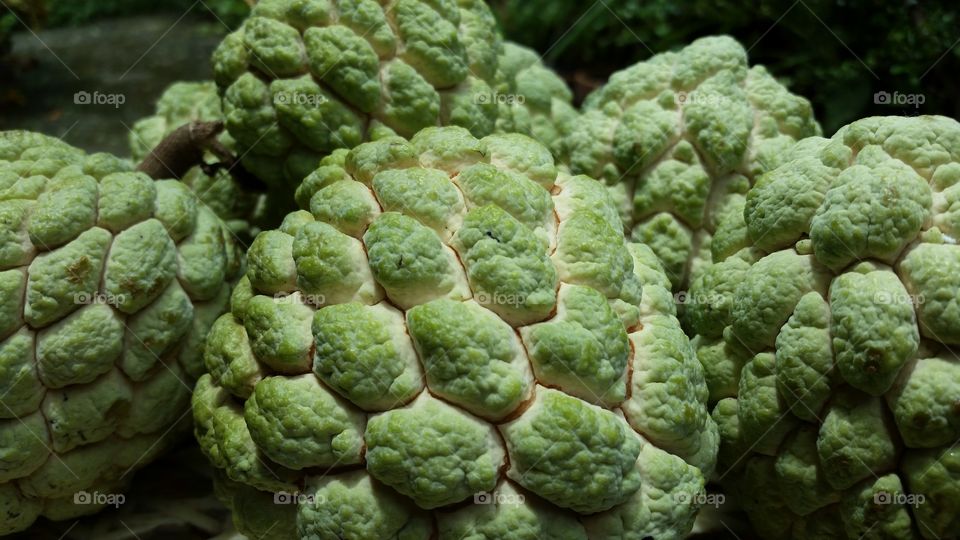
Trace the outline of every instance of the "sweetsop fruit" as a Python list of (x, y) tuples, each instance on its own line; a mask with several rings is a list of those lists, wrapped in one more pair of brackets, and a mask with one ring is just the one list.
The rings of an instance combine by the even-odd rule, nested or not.
[(576, 119), (579, 115), (573, 105), (573, 93), (562, 78), (543, 63), (538, 53), (531, 49), (511, 42), (505, 42), (499, 59), (494, 98), (498, 107), (496, 133), (520, 133), (530, 136), (548, 147), (556, 155), (560, 155), (562, 138), (573, 127), (568, 124)]
[(259, 234), (248, 252), (248, 269), (232, 295), (230, 311), (215, 322), (204, 357), (209, 373), (200, 378), (193, 402), (197, 438), (213, 464), (222, 471), (218, 492), (233, 508), (238, 529), (253, 537), (367, 540), (403, 539), (682, 538), (690, 531), (704, 485), (714, 466), (719, 434), (706, 408), (707, 390), (699, 363), (675, 316), (668, 280), (650, 249), (625, 241), (615, 205), (604, 186), (592, 178), (559, 174), (548, 148), (523, 135), (493, 135), (477, 140), (466, 128), (426, 128), (409, 140), (395, 136), (332, 153), (296, 193), (304, 209), (288, 215), (280, 229)]
[(956, 351), (960, 337), (960, 123), (944, 117), (869, 117), (844, 127), (831, 140), (815, 137), (798, 143), (785, 157), (786, 163), (764, 175), (747, 194), (740, 228), (719, 233), (713, 243), (740, 248), (703, 272), (691, 286), (688, 312), (698, 354), (704, 366), (713, 410), (722, 434), (722, 478), (738, 493), (763, 538), (956, 538), (960, 525), (960, 364)]
[(582, 113), (563, 142), (562, 156), (574, 174), (586, 174), (606, 182), (615, 195), (629, 238), (649, 245), (660, 258), (675, 289), (684, 289), (699, 268), (709, 263), (711, 237), (730, 215), (736, 221), (738, 205), (758, 176), (780, 164), (780, 157), (796, 140), (821, 133), (808, 100), (792, 94), (761, 66), (750, 67), (744, 47), (727, 35), (699, 39), (679, 51), (660, 54), (614, 74), (606, 85), (586, 98)]
[(321, 158), (338, 148), (350, 148), (388, 133), (409, 137), (426, 126), (453, 125), (465, 127), (478, 137), (493, 133), (498, 110), (491, 96), (501, 44), (491, 10), (482, 0), (397, 0), (389, 2), (370, 0), (260, 0), (240, 29), (226, 37), (213, 55), (215, 80), (222, 93), (227, 129), (236, 142), (246, 168), (271, 186), (282, 186), (292, 193), (302, 179), (316, 168)]
[(41, 515), (58, 521), (98, 510), (129, 481), (131, 471), (149, 462), (189, 426), (183, 419), (188, 411), (193, 380), (203, 372), (202, 344), (209, 328), (228, 307), (231, 281), (240, 271), (241, 259), (224, 224), (178, 181), (156, 181), (130, 170), (129, 164), (106, 154), (88, 155), (49, 136), (15, 131), (0, 133), (0, 431), (0, 535), (23, 530)]
[[(215, 84), (211, 81), (195, 82), (175, 82), (166, 89), (156, 103), (155, 114), (137, 121), (130, 132), (129, 141), (133, 161), (140, 162), (174, 130), (192, 122), (209, 122), (223, 120), (220, 97)], [(263, 212), (262, 207), (258, 208), (259, 194), (246, 191), (232, 176), (228, 171), (222, 169), (209, 176), (199, 167), (194, 167), (180, 180), (196, 194), (199, 200), (219, 216), (238, 234), (248, 233), (252, 222), (260, 221), (255, 212)], [(219, 141), (227, 148), (232, 148), (234, 144), (229, 134), (223, 133)], [(207, 163), (215, 163), (219, 160), (213, 156), (206, 156)]]

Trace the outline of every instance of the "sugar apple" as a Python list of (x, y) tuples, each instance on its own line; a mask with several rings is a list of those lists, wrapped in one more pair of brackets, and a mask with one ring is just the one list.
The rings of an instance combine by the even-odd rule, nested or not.
[(563, 142), (562, 156), (574, 174), (586, 174), (605, 181), (614, 193), (628, 234), (633, 240), (648, 244), (661, 259), (675, 289), (683, 289), (709, 256), (709, 241), (728, 215), (733, 214), (758, 175), (778, 165), (783, 152), (799, 139), (821, 133), (808, 100), (790, 93), (761, 66), (749, 67), (745, 49), (731, 37), (717, 36), (698, 39), (680, 51), (660, 54), (612, 75), (608, 84), (591, 94), (584, 103), (583, 113)]
[(521, 133), (530, 136), (550, 148), (555, 155), (560, 155), (562, 137), (572, 128), (569, 124), (579, 116), (573, 105), (573, 93), (561, 77), (543, 64), (539, 55), (533, 50), (511, 42), (505, 42), (499, 59), (494, 98), (498, 106), (496, 133)]
[(738, 250), (704, 271), (691, 286), (688, 312), (699, 357), (705, 367), (713, 412), (722, 433), (721, 477), (739, 493), (759, 533), (765, 538), (956, 538), (960, 525), (960, 364), (955, 351), (960, 335), (960, 123), (944, 117), (870, 117), (843, 127), (831, 140), (815, 137), (799, 142), (785, 157), (787, 162), (761, 177), (747, 195), (740, 228), (718, 233), (713, 245), (736, 246)]
[[(178, 128), (192, 122), (209, 122), (223, 119), (220, 97), (215, 84), (211, 81), (196, 82), (177, 82), (169, 86), (157, 101), (155, 114), (137, 121), (128, 135), (133, 160), (139, 162), (158, 146), (165, 137)], [(201, 202), (212, 210), (228, 224), (235, 233), (240, 234), (248, 232), (252, 223), (260, 220), (255, 211), (263, 212), (262, 207), (258, 208), (259, 194), (246, 191), (225, 169), (208, 176), (200, 167), (194, 167), (182, 178), (182, 182), (193, 191)], [(227, 149), (234, 146), (229, 134), (224, 133), (219, 139)], [(208, 163), (217, 163), (217, 158), (208, 155)]]
[(178, 181), (154, 181), (118, 159), (104, 154), (88, 155), (55, 139), (38, 134), (16, 131), (0, 133), (0, 405), (0, 535), (25, 529), (40, 515), (58, 521), (98, 510), (120, 491), (134, 469), (151, 461), (185, 426), (193, 380), (204, 370), (201, 346), (209, 327), (228, 307), (230, 292), (227, 282), (240, 272), (240, 259), (225, 225)]
[(213, 55), (215, 80), (222, 93), (227, 129), (235, 140), (246, 168), (271, 186), (283, 186), (292, 193), (302, 179), (316, 168), (319, 160), (337, 148), (350, 148), (385, 134), (397, 134), (408, 137), (427, 126), (456, 125), (465, 127), (478, 137), (494, 132), (497, 105), (490, 99), (501, 45), (490, 8), (481, 0), (399, 0), (388, 2), (368, 0), (260, 0), (240, 29), (226, 37)]
[(230, 311), (215, 322), (204, 357), (209, 373), (200, 378), (193, 402), (197, 439), (221, 475), (220, 494), (233, 508), (238, 529), (255, 538), (404, 539), (682, 538), (691, 528), (706, 478), (714, 467), (719, 434), (706, 408), (707, 390), (700, 365), (675, 316), (669, 283), (651, 250), (624, 240), (616, 207), (602, 183), (583, 176), (560, 175), (547, 148), (522, 135), (492, 135), (478, 140), (462, 127), (426, 128), (409, 140), (396, 136), (333, 152), (296, 193), (304, 209), (288, 215), (280, 229), (259, 234), (248, 252), (248, 269), (232, 295)]

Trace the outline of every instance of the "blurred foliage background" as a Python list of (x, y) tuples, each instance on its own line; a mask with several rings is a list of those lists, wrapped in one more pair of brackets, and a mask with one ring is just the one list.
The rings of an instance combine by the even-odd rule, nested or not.
[(249, 7), (253, 0), (201, 0), (168, 0), (161, 2), (154, 0), (2, 0), (7, 9), (2, 19), (7, 30), (14, 28), (18, 18), (32, 26), (43, 24), (50, 27), (76, 26), (104, 18), (166, 12), (185, 13), (195, 7), (201, 7), (197, 11), (222, 21), (232, 27), (240, 23), (249, 11)]
[(107, 18), (162, 13), (184, 14), (191, 11), (219, 22), (230, 28), (234, 28), (242, 22), (254, 0), (168, 0), (160, 2), (153, 0), (0, 0), (0, 58), (10, 53), (10, 37), (14, 31), (36, 30), (41, 27), (54, 28), (82, 25)]
[[(508, 39), (533, 47), (570, 81), (580, 98), (604, 81), (610, 73), (659, 52), (679, 47), (701, 36), (722, 33), (731, 34), (748, 47), (752, 62), (765, 64), (795, 91), (811, 98), (828, 135), (852, 119), (872, 114), (943, 114), (960, 117), (960, 10), (956, 0), (751, 0), (642, 0), (490, 0)], [(223, 31), (238, 25), (254, 0), (35, 0), (1, 0), (0, 5), (0, 56), (9, 55), (9, 41), (3, 37), (26, 26), (51, 28), (81, 26), (108, 18), (156, 13), (179, 15), (191, 10), (193, 16), (208, 19)], [(877, 92), (922, 95), (924, 103), (918, 107), (876, 103)]]

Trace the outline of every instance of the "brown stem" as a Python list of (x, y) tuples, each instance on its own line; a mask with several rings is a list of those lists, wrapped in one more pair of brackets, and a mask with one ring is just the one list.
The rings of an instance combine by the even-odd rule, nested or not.
[[(143, 160), (136, 169), (155, 179), (163, 179), (167, 178), (180, 179), (191, 169), (198, 166), (202, 167), (204, 173), (212, 176), (221, 170), (227, 170), (236, 181), (245, 189), (251, 191), (265, 191), (265, 185), (245, 169), (233, 153), (217, 139), (225, 127), (222, 121), (194, 122), (182, 126), (169, 133)], [(204, 154), (209, 151), (219, 159), (219, 163), (209, 164), (204, 161)]]

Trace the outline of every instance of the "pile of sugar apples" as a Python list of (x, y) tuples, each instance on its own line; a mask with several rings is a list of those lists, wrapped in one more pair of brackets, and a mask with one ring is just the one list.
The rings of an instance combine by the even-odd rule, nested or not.
[[(482, 0), (261, 0), (214, 52), (211, 81), (175, 83), (130, 134), (132, 159), (83, 152), (51, 137), (25, 132), (0, 132), (0, 536), (26, 530), (39, 517), (62, 521), (98, 511), (129, 484), (135, 471), (192, 433), (214, 472), (214, 490), (245, 537), (272, 540), (613, 540), (680, 539), (745, 511), (753, 535), (773, 539), (868, 538), (956, 538), (960, 526), (960, 328), (960, 123), (942, 116), (865, 118), (824, 139), (809, 102), (791, 93), (729, 36), (708, 37), (618, 71), (577, 109), (571, 89), (530, 50), (502, 40), (489, 7)], [(164, 148), (177, 128), (197, 122), (223, 122), (219, 143), (236, 154), (241, 171), (211, 168), (216, 152), (178, 179), (154, 179), (138, 171), (137, 162)], [(239, 181), (239, 171), (259, 180), (262, 190)], [(704, 505), (715, 515), (696, 524)]]

